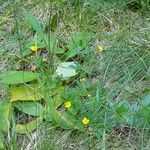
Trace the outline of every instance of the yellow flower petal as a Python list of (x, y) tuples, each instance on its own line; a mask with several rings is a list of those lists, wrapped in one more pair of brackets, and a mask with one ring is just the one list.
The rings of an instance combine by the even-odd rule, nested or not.
[(66, 101), (64, 104), (66, 108), (70, 108), (72, 104), (71, 103), (70, 101)]
[(90, 121), (87, 117), (85, 117), (82, 119), (82, 123), (85, 125), (88, 125)]
[(36, 52), (38, 48), (36, 45), (32, 45), (30, 49), (32, 50), (30, 51)]

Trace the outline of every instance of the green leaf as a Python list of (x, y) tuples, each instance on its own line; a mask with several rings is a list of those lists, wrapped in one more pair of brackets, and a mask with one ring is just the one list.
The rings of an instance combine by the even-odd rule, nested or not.
[(43, 122), (43, 118), (41, 117), (39, 117), (34, 120), (26, 124), (17, 124), (15, 129), (17, 133), (21, 133), (24, 134), (28, 132), (32, 132), (34, 130)]
[[(36, 18), (36, 17), (33, 16), (31, 12), (24, 9), (23, 10), (22, 15), (23, 13), (23, 15), (34, 29), (37, 33), (38, 34), (40, 35), (45, 44), (45, 45), (46, 46), (42, 45), (44, 47), (50, 47), (51, 52), (54, 54), (60, 53), (64, 53), (64, 50), (58, 47), (57, 46), (57, 38), (53, 36), (47, 37), (46, 36), (44, 33), (44, 32), (39, 22)], [(54, 17), (53, 21), (53, 25), (55, 25), (56, 21), (56, 17)], [(41, 43), (40, 45), (41, 47)]]
[(50, 50), (53, 54), (57, 54), (64, 53), (64, 49), (61, 48), (57, 46), (58, 41), (56, 37), (51, 35), (48, 37), (47, 36), (48, 45), (49, 43)]
[(68, 52), (66, 54), (67, 59), (75, 56), (76, 55), (87, 46), (88, 42), (92, 39), (92, 34), (90, 33), (74, 33), (76, 34), (72, 35), (70, 42), (69, 40)]
[(19, 110), (29, 115), (36, 116), (42, 116), (43, 114), (43, 109), (44, 109), (42, 105), (41, 104), (34, 101), (29, 101), (31, 102), (16, 102), (12, 104)]
[(54, 97), (54, 100), (53, 103), (56, 110), (59, 106), (60, 108), (60, 106), (63, 102), (63, 99), (61, 97), (62, 92), (63, 94), (64, 88), (65, 87), (60, 86), (62, 87), (58, 88), (58, 90)]
[(44, 118), (48, 121), (52, 121), (52, 115), (53, 117), (52, 113), (53, 115), (52, 110), (54, 109), (55, 110), (59, 107), (60, 107), (63, 102), (63, 98), (62, 100), (61, 95), (64, 90), (64, 89), (62, 86), (60, 87), (56, 90), (56, 92), (53, 97), (53, 101), (51, 102), (48, 101), (45, 106), (44, 109)]
[(29, 52), (30, 47), (33, 45), (37, 45), (38, 48), (45, 48), (46, 46), (44, 42), (42, 41), (41, 36), (40, 36), (37, 34), (35, 34), (34, 37), (31, 38), (27, 40), (26, 41), (24, 44), (24, 45), (27, 51), (28, 50)]
[(55, 31), (57, 29), (59, 18), (57, 13), (51, 18), (49, 17), (46, 23), (45, 30), (46, 33), (50, 33), (48, 32), (53, 31), (51, 32)]
[(5, 84), (16, 84), (28, 82), (33, 80), (37, 79), (37, 75), (35, 73), (27, 71), (8, 71), (6, 72), (2, 72), (4, 73), (0, 74), (0, 83)]
[(4, 149), (5, 145), (4, 147), (4, 137), (2, 132), (0, 128), (0, 149)]
[(38, 84), (27, 84), (22, 86), (16, 87), (12, 87), (10, 90), (11, 96), (11, 100), (10, 100), (11, 102), (18, 101), (18, 100), (21, 101), (21, 100), (24, 101), (32, 100), (36, 101), (37, 100), (41, 100), (43, 97), (41, 93), (42, 93), (40, 87), (39, 88)]
[(145, 97), (143, 102), (141, 103), (145, 106), (146, 106), (150, 105), (150, 94)]
[(56, 13), (53, 17), (51, 21), (51, 31), (55, 31), (56, 27), (57, 29), (58, 23), (58, 14)]
[(121, 117), (122, 117), (129, 111), (130, 107), (130, 105), (128, 101), (124, 100), (125, 101), (121, 101), (118, 105), (116, 109), (116, 114)]
[(66, 112), (60, 112), (56, 110), (55, 109), (52, 113), (53, 117), (57, 124), (58, 124), (64, 128), (67, 129), (77, 129), (82, 130), (83, 128), (82, 124), (73, 116), (70, 115)]
[(36, 17), (33, 16), (31, 12), (26, 10), (27, 9), (22, 9), (22, 13), (23, 15), (27, 20), (30, 24), (36, 31), (41, 37), (47, 46), (48, 44), (46, 38), (46, 36), (45, 36), (42, 28), (39, 22), (36, 18)]
[(63, 49), (59, 47), (54, 47), (52, 50), (53, 54), (60, 54), (64, 53), (64, 49)]
[(76, 75), (77, 74), (76, 69), (77, 66), (76, 65), (74, 62), (64, 62), (62, 63), (58, 66), (56, 70), (56, 74), (59, 76), (62, 76), (64, 78), (68, 78)]
[(145, 107), (141, 107), (137, 113), (137, 115), (138, 119), (137, 117), (138, 120), (136, 124), (138, 126), (142, 127), (146, 127), (150, 128), (150, 106), (143, 106)]
[(3, 131), (7, 132), (9, 130), (10, 126), (10, 120), (12, 115), (12, 111), (11, 104), (7, 101), (6, 100), (2, 100), (1, 102), (0, 100), (0, 129)]

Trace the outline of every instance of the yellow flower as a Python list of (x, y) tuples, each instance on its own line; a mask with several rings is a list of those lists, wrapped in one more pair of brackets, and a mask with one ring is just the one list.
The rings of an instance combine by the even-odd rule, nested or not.
[(90, 98), (91, 98), (91, 94), (88, 94), (87, 97)]
[(72, 104), (71, 105), (71, 101), (66, 101), (64, 104), (66, 108), (70, 108)]
[(32, 45), (30, 49), (32, 50), (30, 51), (36, 52), (38, 48), (36, 45)]
[(100, 46), (102, 45), (98, 46), (98, 50), (99, 52), (103, 52), (104, 50), (104, 46)]
[(85, 117), (82, 119), (82, 123), (85, 125), (88, 125), (90, 121), (87, 117)]

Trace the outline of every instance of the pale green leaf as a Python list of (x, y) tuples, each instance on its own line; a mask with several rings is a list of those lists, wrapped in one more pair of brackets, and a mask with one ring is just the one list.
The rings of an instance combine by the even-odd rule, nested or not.
[(17, 124), (15, 129), (17, 133), (20, 133), (25, 134), (25, 133), (34, 131), (43, 121), (43, 118), (41, 117), (39, 117), (34, 120), (26, 124)]
[(150, 94), (148, 95), (143, 99), (145, 100), (141, 103), (145, 106), (150, 106)]
[(16, 87), (12, 87), (10, 90), (11, 96), (11, 100), (10, 100), (11, 102), (18, 101), (22, 101), (20, 100), (25, 101), (32, 100), (36, 101), (37, 100), (41, 100), (43, 97), (41, 93), (42, 93), (40, 87), (36, 84), (27, 84), (22, 86)]
[(64, 78), (68, 78), (76, 75), (77, 74), (76, 69), (77, 65), (73, 62), (64, 62), (62, 63), (58, 66), (56, 70), (56, 74), (59, 76), (62, 76)]
[(0, 83), (5, 84), (16, 84), (28, 82), (33, 80), (37, 79), (37, 75), (35, 73), (27, 71), (8, 71), (6, 72), (2, 72), (2, 74), (0, 74)]
[(26, 102), (16, 102), (12, 104), (19, 110), (29, 115), (36, 116), (42, 116), (43, 114), (43, 109), (44, 109), (42, 105), (40, 103), (33, 101), (28, 101), (30, 102), (24, 101)]
[(56, 47), (52, 48), (53, 55), (54, 54), (60, 54), (64, 53), (64, 49), (63, 49), (59, 47)]
[(10, 120), (12, 115), (12, 111), (11, 104), (7, 101), (3, 100), (1, 101), (0, 102), (0, 129), (3, 131), (8, 131), (10, 127)]
[(79, 120), (77, 120), (74, 116), (70, 116), (67, 112), (60, 112), (56, 110), (52, 111), (52, 113), (53, 117), (57, 124), (58, 124), (64, 128), (67, 129), (77, 129), (82, 130), (83, 128), (82, 123), (81, 125), (81, 121), (80, 123)]
[(0, 128), (0, 149), (4, 149), (5, 145), (4, 147), (4, 137), (2, 132)]

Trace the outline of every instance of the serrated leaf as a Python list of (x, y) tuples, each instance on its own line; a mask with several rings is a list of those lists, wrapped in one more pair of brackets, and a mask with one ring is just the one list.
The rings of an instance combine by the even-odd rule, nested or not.
[(43, 121), (43, 118), (41, 117), (39, 117), (34, 120), (26, 124), (17, 124), (15, 130), (17, 133), (21, 133), (24, 134), (30, 132), (31, 132), (37, 128)]
[(39, 103), (34, 101), (29, 101), (31, 102), (16, 102), (12, 104), (19, 110), (29, 115), (36, 116), (42, 116), (43, 114), (43, 110), (44, 110), (43, 106)]
[(26, 101), (30, 100), (28, 101), (32, 100), (36, 101), (37, 100), (41, 100), (43, 97), (41, 93), (42, 93), (40, 87), (36, 84), (27, 84), (22, 86), (16, 87), (12, 87), (10, 90), (11, 96), (11, 100), (10, 100), (11, 102), (18, 101)]
[(0, 83), (5, 84), (11, 84), (9, 85), (13, 84), (16, 84), (28, 82), (33, 80), (37, 79), (37, 75), (35, 73), (27, 71), (9, 71), (5, 72), (4, 71), (1, 75), (0, 73)]
[(58, 66), (56, 70), (56, 74), (59, 76), (62, 76), (64, 78), (68, 78), (76, 75), (77, 74), (76, 69), (77, 66), (76, 65), (74, 62), (64, 62), (62, 63)]

